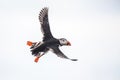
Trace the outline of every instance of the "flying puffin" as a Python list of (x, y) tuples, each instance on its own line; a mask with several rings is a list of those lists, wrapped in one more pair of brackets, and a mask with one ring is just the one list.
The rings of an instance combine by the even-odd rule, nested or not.
[(35, 60), (33, 61), (38, 62), (39, 58), (45, 54), (50, 50), (54, 53), (59, 57), (66, 59), (68, 59), (72, 61), (77, 61), (77, 59), (71, 59), (67, 57), (67, 56), (63, 54), (59, 48), (61, 46), (70, 46), (71, 44), (67, 39), (63, 38), (57, 39), (54, 37), (53, 36), (50, 30), (50, 28), (48, 18), (48, 8), (46, 7), (44, 7), (41, 11), (39, 15), (39, 19), (41, 26), (41, 30), (43, 34), (43, 40), (40, 42), (35, 42), (27, 41), (27, 45), (32, 47), (30, 47), (32, 54), (32, 55), (36, 56)]

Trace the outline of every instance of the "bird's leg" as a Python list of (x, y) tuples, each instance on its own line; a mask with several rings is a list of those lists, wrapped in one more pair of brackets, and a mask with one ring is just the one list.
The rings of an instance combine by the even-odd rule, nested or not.
[(44, 51), (44, 53), (40, 55), (40, 53), (37, 55), (34, 61), (35, 62), (37, 63), (38, 62), (40, 57), (42, 57), (45, 53)]
[(36, 56), (35, 60), (33, 61), (37, 63), (40, 57), (40, 53), (39, 52)]

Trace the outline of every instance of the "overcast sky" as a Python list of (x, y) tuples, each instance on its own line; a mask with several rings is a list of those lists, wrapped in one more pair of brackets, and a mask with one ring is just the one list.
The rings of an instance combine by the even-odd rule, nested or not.
[[(0, 60), (0, 80), (120, 80), (120, 0), (0, 0), (0, 37), (1, 35), (0, 44), (1, 42), (0, 49), (0, 55), (1, 53)], [(75, 62), (59, 58), (51, 52), (49, 52), (41, 58), (38, 63), (34, 63), (34, 58), (31, 54), (29, 48), (26, 44), (26, 41), (30, 40), (31, 41), (42, 41), (42, 34), (40, 30), (40, 24), (38, 19), (38, 15), (41, 9), (46, 6), (49, 7), (49, 20), (52, 33), (53, 33), (54, 37), (59, 38), (63, 37), (68, 39), (71, 42), (72, 46), (68, 47), (60, 47), (64, 54), (71, 58), (77, 58), (79, 61)]]

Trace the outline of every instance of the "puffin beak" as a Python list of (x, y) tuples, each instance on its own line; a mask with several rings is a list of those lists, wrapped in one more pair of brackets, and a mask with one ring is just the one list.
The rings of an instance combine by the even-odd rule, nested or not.
[(70, 46), (71, 46), (71, 44), (68, 40), (67, 45)]

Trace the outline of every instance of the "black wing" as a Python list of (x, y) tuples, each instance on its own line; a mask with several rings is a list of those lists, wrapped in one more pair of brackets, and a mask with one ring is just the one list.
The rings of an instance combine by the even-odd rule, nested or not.
[(41, 26), (41, 30), (43, 34), (43, 41), (46, 41), (50, 39), (51, 38), (53, 38), (52, 33), (51, 33), (48, 19), (48, 8), (46, 7), (42, 9), (39, 15), (39, 19)]
[(61, 52), (61, 51), (58, 47), (57, 45), (52, 45), (54, 46), (50, 46), (50, 50), (51, 48), (53, 52), (59, 57), (67, 59), (74, 61), (77, 61), (77, 59), (71, 59), (69, 58)]

